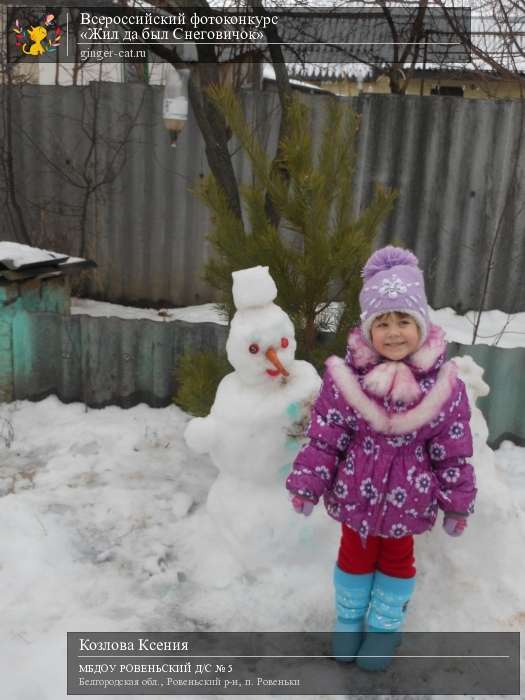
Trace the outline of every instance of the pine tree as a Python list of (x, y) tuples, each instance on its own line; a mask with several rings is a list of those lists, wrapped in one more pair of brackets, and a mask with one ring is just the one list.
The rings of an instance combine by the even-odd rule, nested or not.
[[(286, 136), (280, 144), (280, 162), (273, 165), (244, 116), (240, 102), (227, 87), (219, 86), (210, 90), (211, 97), (249, 157), (253, 173), (253, 184), (241, 186), (244, 222), (231, 210), (226, 195), (211, 174), (204, 180), (198, 192), (210, 209), (213, 229), (209, 235), (215, 254), (205, 267), (205, 279), (220, 292), (222, 312), (230, 319), (235, 311), (232, 295), (232, 271), (260, 265), (268, 266), (278, 290), (276, 302), (289, 314), (295, 327), (298, 346), (297, 357), (313, 362), (319, 369), (328, 354), (344, 352), (348, 330), (359, 318), (358, 294), (361, 287), (361, 270), (370, 253), (377, 229), (393, 207), (396, 195), (393, 191), (376, 185), (371, 202), (355, 216), (352, 187), (356, 160), (356, 140), (359, 124), (359, 115), (335, 99), (328, 102), (324, 129), (319, 148), (314, 150), (309, 109), (295, 97), (288, 103)], [(206, 384), (209, 393), (201, 402), (197, 412), (189, 399), (196, 390), (203, 397), (202, 375), (209, 363), (201, 356), (196, 387), (194, 373), (179, 373), (180, 388), (175, 400), (182, 408), (204, 415), (212, 404), (217, 384), (226, 372), (225, 364), (216, 365)], [(280, 222), (280, 231), (276, 228), (268, 214), (267, 201), (268, 195)], [(323, 332), (331, 329), (332, 335)]]
[[(277, 303), (289, 314), (295, 326), (298, 343), (297, 356), (314, 362), (334, 350), (343, 351), (348, 328), (359, 319), (358, 295), (361, 285), (360, 272), (371, 251), (373, 240), (380, 225), (392, 208), (396, 194), (383, 186), (376, 186), (371, 202), (354, 216), (352, 185), (356, 160), (356, 139), (359, 126), (359, 115), (333, 98), (327, 105), (324, 129), (318, 153), (314, 153), (309, 109), (295, 97), (289, 103), (287, 136), (280, 145), (282, 170), (289, 176), (284, 178), (278, 169), (271, 170), (271, 162), (244, 116), (240, 102), (228, 88), (221, 86), (211, 90), (212, 98), (250, 159), (254, 177), (254, 184), (241, 186), (246, 225), (230, 211), (225, 195), (211, 175), (204, 182), (199, 192), (212, 212), (213, 231), (208, 235), (216, 254), (205, 267), (205, 279), (221, 292), (221, 300), (229, 318), (234, 314), (231, 271), (266, 264), (278, 288)], [(281, 219), (281, 234), (270, 222), (264, 205), (267, 192)], [(328, 326), (335, 334), (331, 343), (319, 346), (320, 331)]]

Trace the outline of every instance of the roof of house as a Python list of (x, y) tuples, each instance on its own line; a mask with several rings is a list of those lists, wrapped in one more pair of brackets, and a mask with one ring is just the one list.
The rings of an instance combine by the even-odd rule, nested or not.
[[(373, 81), (383, 74), (389, 66), (378, 66), (374, 67), (356, 63), (342, 64), (329, 64), (288, 64), (289, 75), (298, 80), (308, 80), (314, 82), (340, 82), (347, 81), (354, 82)], [(463, 66), (459, 67), (454, 65), (434, 66), (430, 65), (425, 67), (417, 64), (412, 73), (413, 77), (458, 80), (472, 80), (480, 79), (492, 81), (498, 81), (504, 79), (503, 75), (494, 70), (483, 69), (472, 66)], [(524, 76), (525, 72), (516, 70), (516, 76)]]
[[(398, 52), (395, 56), (396, 45), (391, 32), (383, 19), (364, 15), (349, 33), (346, 25), (337, 16), (319, 26), (318, 39), (327, 42), (308, 55), (309, 61), (296, 62), (291, 68), (291, 74), (298, 79), (331, 81), (344, 80), (361, 80), (375, 77), (396, 61), (403, 49), (403, 41), (408, 41), (411, 26), (408, 15), (406, 27), (400, 26)], [(435, 44), (429, 39), (425, 58), (420, 48), (414, 67), (418, 71), (430, 71), (472, 77), (473, 72), (497, 79), (506, 71), (520, 75), (525, 74), (525, 17), (507, 18), (503, 23), (494, 17), (477, 14), (470, 18), (470, 40), (473, 47), (478, 49), (486, 58), (477, 56), (475, 50), (469, 55), (461, 44), (459, 38), (447, 33), (448, 25), (438, 22), (435, 27)], [(404, 65), (411, 67), (415, 56), (410, 52)], [(451, 47), (438, 48), (441, 38), (451, 43)], [(356, 44), (334, 46), (340, 41), (352, 41)], [(353, 55), (348, 60), (340, 59), (343, 52)], [(505, 70), (498, 71), (498, 66)]]
[(11, 281), (33, 277), (52, 276), (69, 273), (80, 269), (97, 266), (93, 261), (54, 252), (19, 243), (7, 241), (0, 241), (0, 277)]
[[(302, 80), (298, 80), (291, 77), (289, 80), (290, 84), (293, 88), (304, 92), (322, 94), (333, 95), (333, 92), (324, 89), (312, 83)], [(275, 68), (270, 64), (263, 64), (262, 76), (263, 80), (272, 83), (276, 81)], [(291, 75), (290, 70), (288, 75)]]

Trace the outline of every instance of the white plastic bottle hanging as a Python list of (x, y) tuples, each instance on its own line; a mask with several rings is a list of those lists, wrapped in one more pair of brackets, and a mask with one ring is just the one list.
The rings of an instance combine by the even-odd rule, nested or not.
[(171, 146), (175, 147), (179, 133), (181, 132), (185, 125), (188, 117), (188, 82), (190, 75), (190, 69), (185, 69), (177, 70), (170, 65), (164, 92), (163, 109), (163, 119), (166, 127), (170, 135)]

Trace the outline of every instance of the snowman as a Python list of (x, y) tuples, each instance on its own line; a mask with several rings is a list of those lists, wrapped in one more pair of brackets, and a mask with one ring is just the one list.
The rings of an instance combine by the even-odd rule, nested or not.
[(292, 463), (302, 443), (302, 432), (299, 428), (319, 390), (321, 381), (314, 367), (307, 362), (295, 360), (296, 344), (293, 325), (287, 314), (273, 302), (278, 290), (266, 267), (257, 267), (233, 272), (233, 298), (237, 310), (232, 320), (226, 346), (228, 359), (234, 370), (219, 383), (214, 403), (208, 417), (191, 419), (185, 431), (185, 439), (190, 449), (201, 454), (208, 454), (220, 472), (208, 495), (207, 510), (237, 559), (248, 567), (263, 567), (278, 561), (300, 561), (311, 552), (313, 538), (325, 531), (327, 518), (319, 507), (309, 519), (300, 518), (292, 509), (284, 484)]

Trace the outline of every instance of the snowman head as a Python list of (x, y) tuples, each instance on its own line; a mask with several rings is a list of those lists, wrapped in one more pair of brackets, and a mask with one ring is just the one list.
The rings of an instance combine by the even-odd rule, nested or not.
[(275, 384), (281, 378), (287, 377), (295, 356), (296, 344), (293, 324), (287, 314), (278, 306), (272, 303), (277, 294), (276, 286), (266, 267), (259, 267), (233, 272), (233, 295), (237, 311), (231, 322), (226, 348), (228, 359), (244, 383), (251, 385)]

